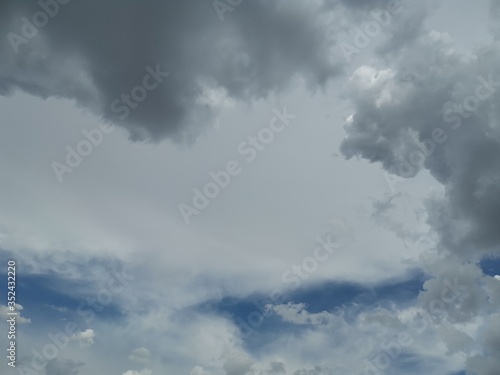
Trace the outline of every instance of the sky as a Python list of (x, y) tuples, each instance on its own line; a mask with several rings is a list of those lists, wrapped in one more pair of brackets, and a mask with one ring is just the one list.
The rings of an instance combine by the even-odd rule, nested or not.
[[(76, 0), (0, 1), (0, 257), (0, 317), (1, 375), (160, 375), (394, 375), (498, 375), (500, 364), (500, 234), (500, 1), (496, 0), (216, 0), (118, 1)], [(16, 284), (8, 284), (8, 267), (15, 263)], [(16, 311), (15, 338), (9, 337), (11, 312)]]

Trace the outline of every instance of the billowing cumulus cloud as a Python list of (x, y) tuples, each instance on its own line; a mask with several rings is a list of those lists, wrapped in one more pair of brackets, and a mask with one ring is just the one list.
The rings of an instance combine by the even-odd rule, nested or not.
[[(434, 245), (439, 251), (438, 255), (424, 259), (423, 266), (433, 277), (424, 284), (424, 291), (419, 298), (422, 306), (441, 306), (441, 318), (454, 326), (440, 329), (440, 335), (451, 353), (461, 350), (468, 353), (467, 366), (480, 375), (492, 374), (499, 365), (497, 351), (498, 333), (493, 330), (486, 335), (481, 334), (496, 318), (495, 312), (498, 308), (498, 288), (493, 277), (485, 275), (475, 262), (487, 254), (498, 254), (500, 239), (498, 228), (500, 212), (498, 169), (500, 162), (500, 72), (499, 66), (500, 46), (497, 39), (491, 39), (472, 52), (463, 50), (446, 34), (422, 28), (416, 37), (406, 38), (404, 48), (392, 47), (388, 41), (379, 51), (382, 57), (391, 57), (391, 63), (381, 60), (374, 64), (360, 66), (353, 74), (346, 86), (353, 108), (353, 113), (346, 125), (347, 136), (340, 149), (347, 158), (358, 156), (375, 163), (380, 163), (387, 172), (406, 178), (412, 178), (425, 169), (445, 188), (445, 196), (431, 195), (426, 204), (427, 222), (438, 236), (439, 242)], [(478, 328), (474, 340), (452, 327), (462, 324), (477, 324)], [(461, 296), (452, 305), (446, 306), (435, 301), (454, 294)]]
[[(500, 242), (500, 236), (495, 224), (499, 218), (500, 206), (498, 201), (499, 187), (496, 167), (500, 161), (500, 109), (498, 102), (500, 95), (500, 73), (497, 63), (500, 51), (500, 45), (495, 42), (482, 47), (475, 55), (461, 52), (443, 35), (436, 32), (429, 32), (422, 35), (399, 55), (394, 65), (383, 69), (367, 66), (358, 67), (347, 85), (355, 110), (351, 123), (346, 128), (348, 135), (342, 146), (343, 153), (348, 157), (358, 155), (373, 162), (380, 162), (389, 172), (409, 178), (415, 175), (424, 167), (446, 188), (446, 200), (429, 205), (430, 224), (439, 232), (443, 246), (455, 252), (491, 252)], [(424, 63), (424, 57), (436, 63), (429, 64)]]
[(53, 96), (74, 99), (81, 105), (108, 119), (128, 128), (132, 138), (154, 140), (169, 136), (180, 141), (191, 141), (212, 118), (215, 104), (225, 97), (241, 100), (265, 97), (272, 92), (279, 92), (288, 86), (294, 78), (303, 77), (312, 87), (323, 84), (338, 73), (343, 62), (331, 58), (330, 40), (324, 38), (326, 7), (322, 1), (288, 4), (283, 1), (244, 1), (236, 9), (217, 11), (211, 1), (155, 1), (145, 4), (130, 2), (125, 7), (121, 1), (71, 1), (64, 5), (53, 1), (46, 1), (54, 17), (40, 18), (40, 5), (35, 2), (2, 2), (0, 35), (9, 36), (2, 39), (2, 57), (0, 61), (0, 92), (6, 94), (18, 88), (43, 97)]

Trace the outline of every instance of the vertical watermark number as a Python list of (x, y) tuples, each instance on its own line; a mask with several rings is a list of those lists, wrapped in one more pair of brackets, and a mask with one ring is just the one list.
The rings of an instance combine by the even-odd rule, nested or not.
[(7, 353), (8, 365), (12, 367), (16, 367), (16, 318), (18, 314), (16, 310), (16, 264), (14, 260), (10, 260), (8, 263), (7, 276), (7, 285), (8, 293), (7, 291), (8, 309), (7, 315), (8, 329), (8, 336), (7, 334), (9, 348), (8, 346)]

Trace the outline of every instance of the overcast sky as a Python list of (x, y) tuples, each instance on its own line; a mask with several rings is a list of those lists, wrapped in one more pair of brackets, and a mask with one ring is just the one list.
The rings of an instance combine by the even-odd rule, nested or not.
[(0, 1), (0, 278), (0, 343), (8, 353), (7, 261), (16, 261), (17, 339), (15, 369), (4, 355), (0, 363), (1, 374), (78, 375), (110, 374), (125, 375), (362, 375), (397, 374), (498, 375), (500, 366), (500, 0), (165, 0), (135, 1), (59, 0)]

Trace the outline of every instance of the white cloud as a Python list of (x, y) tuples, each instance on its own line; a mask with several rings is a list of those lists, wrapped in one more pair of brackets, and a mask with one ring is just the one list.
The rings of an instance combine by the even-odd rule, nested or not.
[(306, 306), (302, 303), (298, 304), (289, 303), (285, 305), (271, 305), (267, 307), (273, 311), (280, 316), (286, 321), (297, 324), (306, 324), (319, 325), (328, 323), (334, 319), (334, 315), (331, 314), (325, 311), (318, 313), (310, 313), (306, 310)]
[[(21, 316), (21, 311), (23, 310), (23, 306), (19, 304), (16, 304), (16, 312), (17, 310), (18, 314), (16, 317), (16, 322), (20, 324), (27, 324), (31, 323), (31, 319), (27, 318)], [(0, 305), (0, 317), (3, 319), (7, 319), (13, 317), (10, 315), (7, 314), (12, 312), (8, 306)]]
[(147, 348), (143, 347), (135, 349), (134, 349), (130, 355), (128, 357), (129, 360), (136, 363), (145, 365), (149, 365), (150, 363), (151, 357), (151, 353)]
[(60, 307), (52, 305), (46, 305), (49, 307), (57, 311), (61, 312), (61, 313), (69, 311), (67, 307)]
[(152, 375), (152, 370), (148, 369), (144, 369), (140, 371), (133, 370), (129, 370), (122, 374), (125, 375)]
[(77, 342), (81, 347), (90, 346), (94, 344), (95, 333), (94, 330), (90, 329), (85, 329), (87, 330), (78, 333), (70, 337), (71, 340)]

